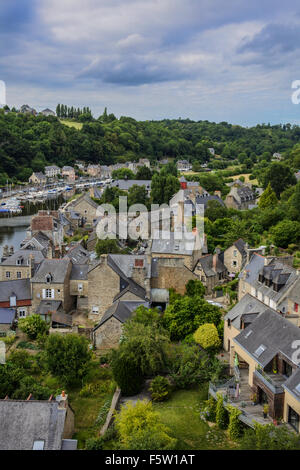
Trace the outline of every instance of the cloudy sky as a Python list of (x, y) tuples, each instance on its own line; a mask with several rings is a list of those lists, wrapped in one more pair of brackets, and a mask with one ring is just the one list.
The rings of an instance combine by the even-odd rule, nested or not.
[(284, 122), (300, 123), (300, 105), (291, 103), (292, 82), (300, 79), (300, 2), (295, 0), (188, 0), (0, 0), (0, 79), (6, 82), (8, 104), (18, 106), (26, 103), (40, 110), (46, 107), (55, 108), (58, 102), (78, 106), (90, 106), (95, 116), (101, 114), (105, 106), (118, 116), (125, 115), (138, 119), (189, 118), (196, 120), (225, 121), (245, 125), (267, 122), (275, 123)]

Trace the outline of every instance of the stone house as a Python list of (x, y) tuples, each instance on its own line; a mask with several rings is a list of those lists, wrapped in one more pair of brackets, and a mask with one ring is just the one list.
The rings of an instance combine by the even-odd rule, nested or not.
[(227, 279), (227, 270), (223, 262), (223, 253), (218, 252), (212, 254), (208, 254), (200, 258), (195, 268), (194, 267), (194, 272), (205, 287), (208, 295), (212, 294), (215, 287), (224, 283)]
[(58, 166), (54, 165), (50, 165), (52, 166), (46, 166), (45, 169), (45, 174), (47, 178), (54, 178), (61, 174), (61, 170)]
[(118, 346), (122, 334), (123, 324), (130, 319), (133, 313), (138, 307), (143, 306), (148, 308), (150, 303), (137, 300), (135, 301), (129, 301), (117, 300), (112, 306), (107, 309), (100, 322), (93, 328), (93, 338), (94, 346), (98, 349), (110, 349)]
[(7, 258), (3, 259), (0, 264), (0, 281), (16, 280), (21, 279), (31, 278), (36, 268), (45, 258), (41, 250), (37, 250), (25, 249), (21, 249), (16, 252), (12, 255)]
[(32, 313), (39, 313), (45, 319), (51, 321), (48, 318), (48, 313), (51, 314), (62, 311), (66, 313), (70, 312), (74, 306), (74, 299), (70, 293), (70, 277), (72, 269), (72, 262), (67, 258), (62, 259), (44, 260), (40, 265), (31, 280), (32, 290)]
[(37, 215), (32, 217), (31, 221), (30, 230), (30, 235), (33, 236), (40, 232), (47, 236), (53, 243), (54, 247), (58, 246), (59, 248), (63, 244), (64, 236), (64, 229), (62, 224), (60, 223), (58, 211), (39, 211)]
[(18, 319), (23, 318), (31, 314), (31, 309), (32, 301), (31, 286), (30, 279), (21, 279), (17, 280), (13, 280), (5, 281), (0, 282), (0, 309), (14, 309), (16, 313), (16, 318)]
[[(183, 258), (156, 258), (152, 258), (151, 273), (151, 293), (153, 289), (175, 289), (179, 294), (184, 295), (185, 291), (185, 286), (189, 280), (197, 280), (197, 275), (190, 270), (185, 264)], [(155, 304), (155, 299), (151, 294), (151, 299)]]
[(100, 174), (101, 178), (106, 179), (111, 178), (112, 174), (112, 172), (111, 167), (110, 167), (106, 165), (101, 165)]
[(71, 201), (65, 206), (64, 211), (68, 218), (68, 214), (72, 211), (78, 213), (85, 223), (92, 225), (94, 221), (97, 217), (97, 210), (98, 206), (97, 203), (92, 200), (88, 194), (83, 194), (78, 198)]
[(68, 398), (64, 391), (62, 394), (54, 398), (50, 397), (49, 400), (36, 400), (31, 395), (25, 400), (11, 400), (7, 398), (0, 400), (0, 450), (77, 450), (77, 440), (72, 439), (74, 432), (74, 413), (68, 402)]
[(107, 309), (117, 300), (144, 301), (150, 297), (150, 271), (151, 267), (147, 261), (147, 257), (143, 255), (138, 255), (134, 256), (128, 255), (103, 255), (95, 263), (90, 265), (88, 273), (88, 310), (89, 318), (98, 321), (102, 318)]
[(73, 182), (75, 181), (75, 169), (73, 167), (69, 166), (64, 166), (62, 169), (61, 174), (62, 176), (68, 180), (68, 181)]
[(88, 311), (88, 275), (89, 265), (85, 263), (86, 264), (77, 264), (73, 263), (70, 278), (70, 294), (75, 300), (75, 309), (79, 311)]
[(192, 169), (192, 165), (186, 160), (180, 160), (176, 162), (177, 168), (177, 170), (180, 171), (190, 171)]
[(93, 164), (89, 164), (87, 168), (87, 172), (90, 177), (92, 177), (96, 178), (101, 176), (101, 166), (99, 165)]
[(250, 391), (256, 395), (258, 404), (268, 404), (269, 409), (268, 414), (272, 419), (282, 419), (293, 427), (296, 432), (300, 433), (300, 371), (299, 364), (294, 360), (295, 350), (293, 344), (300, 341), (300, 329), (277, 313), (267, 308), (264, 312), (259, 314), (250, 325), (246, 327), (233, 339), (230, 354), (230, 362), (233, 366), (237, 357), (239, 365), (247, 374), (250, 397)]
[(48, 116), (52, 116), (55, 117), (56, 115), (56, 113), (48, 108), (47, 108), (43, 110), (38, 114), (48, 117)]
[(243, 266), (247, 260), (247, 245), (243, 239), (238, 239), (240, 240), (235, 241), (233, 245), (224, 251), (224, 264), (227, 270), (229, 275), (234, 275), (240, 272)]
[(29, 183), (36, 185), (42, 185), (46, 184), (47, 179), (45, 175), (41, 172), (33, 172), (29, 179)]
[(229, 193), (226, 197), (225, 204), (227, 208), (233, 208), (239, 210), (247, 210), (251, 208), (256, 205), (256, 194), (249, 185), (244, 184), (238, 180), (231, 184), (231, 188)]

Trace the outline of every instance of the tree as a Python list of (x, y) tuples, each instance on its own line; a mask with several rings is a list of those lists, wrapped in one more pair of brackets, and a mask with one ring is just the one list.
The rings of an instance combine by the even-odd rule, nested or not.
[(120, 253), (120, 249), (115, 239), (111, 239), (107, 238), (108, 239), (98, 239), (96, 245), (95, 250), (98, 258), (103, 254), (110, 254), (108, 253), (116, 254)]
[(282, 248), (287, 248), (289, 244), (296, 243), (300, 238), (300, 222), (289, 220), (283, 220), (278, 223), (275, 227), (271, 228), (271, 232), (275, 245)]
[(210, 323), (207, 323), (202, 325), (198, 328), (194, 334), (194, 338), (197, 343), (202, 347), (205, 349), (212, 350), (216, 350), (220, 347), (221, 343), (218, 333), (218, 331), (215, 325)]
[(48, 337), (45, 347), (45, 355), (46, 363), (51, 373), (56, 376), (60, 377), (67, 383), (65, 384), (75, 383), (84, 378), (88, 371), (91, 363), (92, 354), (89, 348), (87, 339), (85, 337), (74, 334), (62, 335), (55, 333)]
[(150, 169), (146, 166), (143, 166), (139, 168), (136, 174), (135, 179), (140, 180), (151, 180), (152, 176), (152, 173)]
[(133, 180), (135, 179), (135, 175), (134, 174), (130, 169), (126, 168), (119, 168), (121, 169), (114, 170), (112, 173), (112, 178), (115, 179), (124, 179)]
[(121, 445), (121, 449), (132, 450), (170, 450), (175, 448), (176, 443), (176, 439), (169, 437), (170, 430), (161, 422), (159, 413), (153, 411), (152, 404), (151, 402), (143, 401), (138, 400), (135, 405), (129, 402), (122, 406), (120, 411), (115, 420), (115, 425), (119, 435)]
[(200, 297), (196, 296), (192, 297), (185, 296), (176, 300), (166, 308), (163, 318), (163, 324), (170, 333), (171, 339), (175, 341), (180, 340), (193, 333), (194, 333), (199, 326), (205, 323), (212, 323), (217, 326), (221, 320), (221, 313), (219, 308), (210, 304)]
[(266, 189), (260, 197), (258, 205), (260, 209), (266, 209), (264, 208), (274, 207), (278, 202), (275, 192), (272, 189), (270, 182), (269, 182), (267, 187)]
[(219, 201), (215, 200), (212, 200), (208, 201), (207, 206), (205, 210), (205, 217), (206, 217), (213, 222), (218, 219), (222, 219), (226, 217), (227, 217), (227, 210)]
[(289, 185), (295, 185), (297, 181), (292, 170), (285, 163), (281, 162), (273, 162), (259, 178), (262, 183), (264, 188), (268, 188), (267, 187), (270, 182), (270, 184), (278, 199), (282, 191), (284, 191)]
[(142, 204), (146, 205), (146, 204), (148, 200), (148, 196), (147, 191), (144, 185), (142, 186), (136, 185), (134, 185), (129, 189), (128, 194), (128, 205), (129, 207), (135, 204)]
[(246, 429), (240, 441), (240, 446), (242, 450), (300, 450), (300, 443), (299, 434), (296, 434), (285, 426), (276, 427), (272, 424), (262, 425), (256, 422), (253, 429)]
[(29, 338), (34, 340), (39, 336), (37, 335), (42, 335), (48, 333), (49, 327), (45, 321), (40, 317), (40, 315), (35, 314), (24, 318), (20, 319), (18, 323), (18, 328), (19, 326), (20, 330), (27, 334)]
[(223, 401), (223, 396), (220, 394), (218, 394), (217, 397), (216, 416), (216, 422), (219, 428), (222, 429), (227, 429), (229, 420), (229, 417), (228, 412), (224, 406)]
[(124, 396), (132, 396), (140, 392), (144, 382), (144, 378), (141, 370), (139, 365), (132, 361), (132, 355), (124, 353), (121, 349), (117, 350), (118, 351), (113, 351), (112, 355), (111, 362), (112, 371), (114, 379), (120, 388)]
[(201, 281), (197, 280), (189, 280), (186, 285), (185, 288), (185, 295), (189, 296), (190, 297), (199, 296), (203, 298), (205, 293), (205, 288)]

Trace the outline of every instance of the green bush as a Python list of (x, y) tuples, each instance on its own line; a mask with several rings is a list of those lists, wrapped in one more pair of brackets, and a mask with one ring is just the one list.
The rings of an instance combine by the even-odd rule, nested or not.
[(171, 389), (169, 380), (165, 377), (161, 376), (156, 376), (151, 382), (151, 386), (150, 384), (149, 391), (151, 392), (151, 396), (153, 401), (163, 401), (167, 399), (169, 397)]
[(229, 425), (228, 427), (229, 435), (232, 440), (236, 440), (241, 436), (242, 430), (242, 424), (239, 418), (239, 416), (241, 413), (241, 411), (235, 407), (229, 406), (227, 408), (229, 412)]
[(102, 437), (98, 437), (100, 438), (90, 438), (86, 440), (85, 450), (102, 450), (104, 441), (103, 441)]
[(216, 422), (219, 428), (222, 429), (227, 429), (229, 420), (228, 412), (224, 406), (223, 403), (223, 399), (222, 395), (218, 394), (217, 397), (218, 397), (217, 401), (216, 410)]
[(212, 422), (216, 422), (216, 407), (217, 403), (216, 400), (212, 397), (211, 397), (205, 402), (205, 407), (204, 409), (207, 413), (207, 419)]
[(40, 316), (35, 314), (19, 320), (18, 326), (21, 330), (22, 331), (27, 334), (28, 337), (33, 340), (37, 338), (38, 335), (47, 333), (49, 328), (47, 324)]

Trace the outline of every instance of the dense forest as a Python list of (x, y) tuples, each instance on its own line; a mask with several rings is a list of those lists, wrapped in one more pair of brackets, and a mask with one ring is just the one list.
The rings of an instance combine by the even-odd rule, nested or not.
[[(211, 169), (223, 169), (235, 162), (250, 170), (256, 164), (270, 161), (274, 152), (284, 153), (285, 159), (290, 159), (295, 168), (300, 167), (299, 149), (293, 147), (300, 141), (300, 127), (288, 124), (282, 125), (259, 125), (249, 128), (228, 124), (227, 122), (215, 123), (206, 121), (176, 120), (148, 121), (138, 121), (129, 117), (117, 118), (106, 110), (97, 120), (88, 112), (81, 114), (82, 128), (69, 127), (56, 117), (33, 116), (19, 113), (0, 110), (0, 185), (8, 178), (13, 181), (27, 181), (32, 171), (42, 171), (47, 164), (54, 163), (59, 165), (72, 164), (78, 159), (86, 162), (106, 164), (136, 160), (141, 157), (147, 157), (152, 161), (167, 157), (178, 159), (189, 159), (196, 171), (201, 169), (199, 165), (209, 160)], [(216, 158), (211, 155), (208, 148), (215, 148)]]

